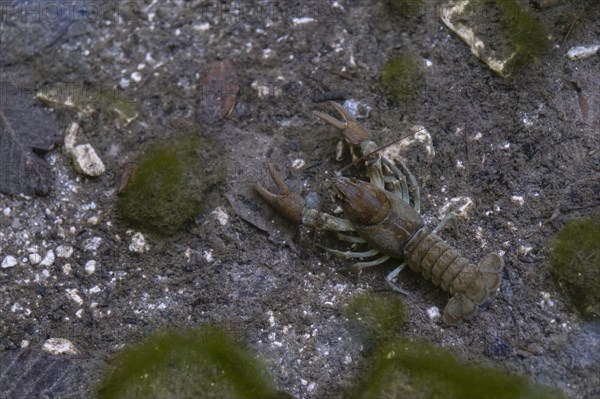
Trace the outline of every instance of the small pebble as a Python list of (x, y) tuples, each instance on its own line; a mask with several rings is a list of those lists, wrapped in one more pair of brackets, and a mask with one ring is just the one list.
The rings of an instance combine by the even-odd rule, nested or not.
[(103, 290), (97, 285), (89, 289), (89, 293), (91, 294), (95, 294), (100, 292)]
[(53, 250), (49, 250), (44, 258), (40, 263), (40, 266), (47, 267), (51, 266), (54, 263), (55, 259), (55, 255)]
[(136, 71), (131, 74), (131, 78), (134, 82), (139, 83), (142, 79), (142, 74)]
[(69, 245), (61, 245), (56, 248), (56, 256), (60, 258), (70, 258), (73, 253), (73, 247)]
[(84, 269), (87, 274), (90, 275), (94, 273), (96, 269), (97, 263), (95, 260), (88, 260), (90, 261), (86, 262)]
[(33, 253), (29, 254), (29, 261), (31, 264), (32, 265), (36, 265), (40, 263), (42, 259), (42, 257), (37, 253)]
[(74, 145), (77, 139), (77, 135), (80, 129), (77, 123), (73, 122), (68, 128), (64, 140), (64, 150), (71, 155), (74, 168), (77, 172), (81, 174), (95, 177), (100, 175), (105, 172), (105, 167), (102, 161), (97, 154), (94, 149), (90, 144)]
[(17, 264), (18, 263), (16, 258), (10, 255), (6, 256), (1, 265), (2, 268), (10, 268), (16, 266)]
[(129, 87), (130, 83), (130, 81), (126, 78), (122, 77), (124, 78), (121, 78), (118, 84), (121, 89), (127, 89)]
[(297, 159), (292, 162), (292, 167), (297, 170), (302, 169), (305, 165), (305, 161), (302, 159)]
[(317, 21), (313, 18), (309, 17), (303, 17), (299, 18), (293, 18), (292, 21), (294, 26), (307, 24)]
[(53, 355), (77, 355), (79, 352), (71, 341), (63, 338), (51, 338), (46, 340), (42, 347), (42, 350)]
[(584, 59), (594, 55), (600, 51), (600, 44), (594, 44), (596, 45), (583, 46), (579, 46), (573, 47), (568, 51), (567, 55), (569, 59), (576, 60)]
[(8, 207), (3, 209), (3, 215), (7, 217), (11, 214), (11, 208)]
[(436, 320), (440, 318), (441, 316), (441, 315), (439, 310), (440, 309), (434, 306), (427, 309), (427, 313), (430, 319), (432, 320)]
[(368, 118), (372, 108), (368, 105), (358, 101), (354, 99), (347, 99), (343, 105), (346, 110), (356, 119), (363, 119)]
[(93, 177), (97, 177), (104, 173), (106, 169), (105, 166), (93, 147), (89, 144), (81, 144), (83, 145), (78, 145), (71, 151), (73, 162), (73, 164), (76, 171), (81, 174)]
[(99, 221), (98, 217), (95, 216), (91, 216), (91, 217), (87, 219), (87, 223), (91, 225), (97, 225)]
[(146, 244), (145, 238), (142, 233), (138, 232), (132, 236), (131, 242), (129, 246), (129, 250), (132, 252), (137, 253), (144, 253), (148, 248)]
[(514, 195), (510, 197), (512, 202), (522, 206), (523, 205), (525, 201), (523, 196)]
[(32, 245), (27, 248), (27, 252), (31, 253), (35, 253), (39, 252), (39, 246), (37, 245)]
[(86, 239), (83, 244), (85, 250), (89, 251), (96, 252), (102, 241), (102, 237), (91, 237), (93, 238)]
[(79, 294), (78, 289), (66, 289), (67, 296), (73, 301), (79, 305), (81, 305), (83, 304), (83, 300)]
[(227, 225), (229, 218), (228, 214), (227, 213), (223, 208), (219, 207), (217, 207), (211, 214), (215, 215), (220, 225), (223, 226)]

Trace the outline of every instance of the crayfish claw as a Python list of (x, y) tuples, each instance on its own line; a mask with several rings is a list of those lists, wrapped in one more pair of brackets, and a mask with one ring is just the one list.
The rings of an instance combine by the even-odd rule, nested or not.
[(262, 184), (258, 183), (254, 184), (254, 188), (262, 198), (274, 208), (290, 220), (299, 223), (302, 221), (302, 216), (305, 204), (304, 199), (297, 193), (289, 189), (280, 173), (271, 162), (268, 165), (268, 169), (272, 179), (280, 192), (280, 194), (273, 193), (265, 188)]
[(341, 130), (343, 135), (351, 145), (358, 145), (364, 141), (370, 140), (371, 136), (369, 132), (360, 124), (356, 120), (343, 106), (335, 102), (329, 102), (338, 112), (342, 116), (343, 120), (339, 120), (326, 113), (319, 111), (313, 111), (313, 114), (322, 120)]

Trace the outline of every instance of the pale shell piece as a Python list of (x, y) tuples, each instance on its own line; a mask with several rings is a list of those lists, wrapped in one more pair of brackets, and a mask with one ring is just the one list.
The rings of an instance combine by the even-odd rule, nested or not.
[(10, 268), (16, 266), (18, 262), (16, 258), (12, 256), (9, 255), (5, 257), (5, 258), (2, 262), (1, 267), (4, 268)]
[(574, 60), (578, 60), (588, 58), (594, 55), (600, 51), (600, 43), (595, 45), (583, 46), (579, 46), (573, 47), (567, 51), (567, 55), (569, 59)]
[(96, 269), (97, 263), (95, 260), (90, 260), (85, 264), (84, 269), (86, 273), (86, 274), (90, 275), (94, 273)]
[(441, 8), (440, 18), (446, 26), (464, 41), (469, 47), (472, 53), (487, 65), (488, 67), (501, 76), (507, 76), (505, 68), (516, 54), (515, 52), (502, 59), (496, 56), (495, 52), (486, 47), (485, 43), (477, 36), (472, 28), (464, 24), (461, 18), (472, 1), (473, 0), (458, 0), (454, 1), (450, 1)]
[(40, 266), (47, 267), (51, 266), (54, 262), (55, 260), (55, 255), (53, 250), (49, 250), (43, 260), (41, 261)]
[(36, 265), (40, 263), (42, 259), (42, 257), (37, 253), (31, 253), (28, 258), (31, 265)]
[(89, 144), (83, 144), (75, 146), (76, 138), (80, 126), (77, 123), (73, 122), (67, 130), (64, 141), (64, 149), (72, 158), (74, 167), (77, 172), (81, 174), (93, 177), (99, 176), (106, 170), (105, 166), (93, 147)]
[(97, 177), (104, 173), (106, 169), (102, 161), (90, 144), (83, 144), (75, 147), (71, 154), (72, 155), (74, 167), (77, 172), (88, 176)]
[(73, 247), (69, 245), (61, 245), (56, 248), (56, 256), (60, 258), (70, 258), (73, 253)]
[(62, 338), (51, 338), (46, 340), (42, 347), (42, 350), (53, 355), (75, 355), (79, 354), (79, 352), (72, 342), (66, 339)]
[(132, 236), (131, 242), (129, 246), (129, 250), (132, 252), (137, 253), (143, 253), (147, 251), (148, 250), (148, 246), (146, 244), (145, 238), (142, 233), (138, 232)]

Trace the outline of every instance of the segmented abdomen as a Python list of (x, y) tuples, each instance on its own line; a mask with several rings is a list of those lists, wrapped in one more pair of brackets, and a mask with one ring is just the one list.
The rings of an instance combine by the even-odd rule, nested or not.
[(473, 314), (479, 305), (485, 301), (491, 292), (495, 291), (500, 284), (503, 265), (502, 259), (496, 254), (490, 254), (477, 265), (471, 263), (438, 236), (421, 227), (409, 241), (404, 248), (405, 261), (414, 272), (421, 273), (424, 278), (430, 280), (436, 285), (453, 295), (445, 308), (443, 318), (447, 324), (455, 324)]
[(468, 266), (469, 262), (464, 258), (441, 238), (434, 233), (430, 233), (424, 229), (419, 229), (407, 244), (404, 250), (405, 259), (407, 263), (414, 272), (421, 273), (424, 278), (432, 281), (434, 285), (439, 286), (446, 291), (450, 291), (451, 284), (464, 268)]

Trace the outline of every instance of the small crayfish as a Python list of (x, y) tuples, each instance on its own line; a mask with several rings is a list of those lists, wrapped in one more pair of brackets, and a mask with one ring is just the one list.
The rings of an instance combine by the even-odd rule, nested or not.
[[(340, 129), (352, 155), (354, 165), (363, 169), (369, 182), (342, 177), (336, 179), (335, 186), (345, 218), (341, 218), (307, 207), (303, 198), (288, 188), (279, 172), (269, 163), (269, 173), (281, 193), (275, 195), (257, 182), (255, 189), (270, 205), (294, 222), (338, 233), (338, 239), (351, 243), (368, 245), (371, 249), (363, 252), (342, 251), (326, 248), (330, 252), (348, 259), (362, 259), (376, 257), (372, 260), (356, 262), (352, 267), (358, 269), (379, 265), (391, 258), (400, 258), (405, 262), (388, 274), (385, 281), (396, 291), (407, 294), (392, 282), (406, 265), (452, 295), (443, 312), (442, 320), (449, 325), (455, 325), (473, 315), (481, 304), (500, 286), (504, 260), (496, 253), (490, 253), (476, 265), (463, 257), (437, 234), (452, 217), (447, 215), (431, 233), (425, 228), (420, 212), (420, 197), (419, 188), (415, 178), (403, 162), (398, 159), (392, 160), (381, 154), (369, 133), (339, 104), (331, 103), (342, 116), (344, 120), (338, 120), (327, 114), (317, 111), (313, 112), (317, 117)], [(412, 199), (410, 193), (409, 182), (412, 187)]]

